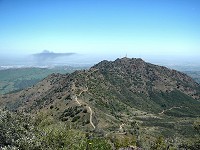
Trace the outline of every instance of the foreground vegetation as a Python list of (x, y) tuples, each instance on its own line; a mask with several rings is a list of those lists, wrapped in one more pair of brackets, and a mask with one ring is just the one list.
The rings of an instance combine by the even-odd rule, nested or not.
[[(163, 150), (168, 148), (171, 149), (185, 149), (198, 150), (200, 147), (200, 120), (197, 119), (194, 123), (194, 127), (196, 131), (196, 135), (191, 139), (186, 140), (188, 141), (182, 141), (178, 143), (167, 140), (160, 136), (156, 138), (150, 137), (151, 145), (148, 147), (145, 146), (143, 139), (138, 140), (138, 134), (132, 133), (133, 134), (128, 133), (119, 135), (115, 134), (111, 134), (107, 136), (97, 131), (83, 131), (76, 129), (72, 129), (69, 124), (62, 122), (58, 122), (51, 117), (47, 117), (44, 113), (38, 113), (35, 117), (31, 117), (30, 115), (17, 112), (13, 113), (4, 110), (0, 110), (0, 149), (8, 149), (37, 150), (43, 150), (48, 149), (56, 150), (54, 149), (61, 150), (67, 149), (74, 150), (103, 150), (118, 149), (131, 146), (141, 149)], [(140, 135), (140, 139), (144, 136)]]

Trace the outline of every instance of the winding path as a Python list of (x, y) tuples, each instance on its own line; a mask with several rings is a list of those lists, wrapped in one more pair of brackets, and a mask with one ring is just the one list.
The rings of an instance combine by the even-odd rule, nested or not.
[(90, 123), (93, 127), (95, 129), (96, 128), (92, 121), (92, 112), (93, 114), (91, 107), (89, 105), (88, 107), (90, 111)]
[(77, 105), (81, 106), (81, 104), (78, 100), (77, 96), (75, 96), (75, 101), (79, 104)]
[(119, 129), (122, 130), (124, 125), (126, 124), (123, 123), (121, 124)]
[[(94, 124), (93, 125), (92, 117), (93, 113), (91, 107), (87, 105), (88, 108), (90, 112), (90, 123), (94, 129), (96, 128)], [(77, 96), (75, 95), (73, 98), (77, 103), (80, 107), (81, 105), (81, 104), (78, 100)], [(87, 88), (82, 90), (78, 95), (79, 96), (84, 92), (88, 91), (88, 86)]]
[(163, 114), (167, 111), (178, 108), (182, 108), (184, 106), (178, 106), (180, 107), (175, 106), (168, 109), (164, 110), (163, 111), (159, 113), (159, 115)]

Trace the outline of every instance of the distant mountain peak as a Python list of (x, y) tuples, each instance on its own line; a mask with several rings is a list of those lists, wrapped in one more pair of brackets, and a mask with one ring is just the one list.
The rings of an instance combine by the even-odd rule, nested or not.
[(132, 63), (130, 64), (137, 63), (145, 63), (145, 61), (143, 59), (139, 58), (134, 58), (122, 57), (124, 58), (119, 58), (114, 61), (113, 63), (120, 63), (124, 64), (125, 63), (130, 63), (128, 64)]
[(53, 59), (61, 57), (65, 57), (64, 56), (66, 57), (77, 54), (75, 53), (70, 52), (68, 53), (56, 53), (52, 51), (46, 50), (44, 50), (40, 53), (38, 53), (31, 55), (38, 60), (44, 61), (45, 60), (49, 59)]
[(114, 67), (125, 67), (127, 68), (128, 66), (130, 70), (130, 67), (137, 66), (145, 65), (146, 63), (145, 61), (140, 58), (132, 58), (122, 57), (124, 58), (119, 58), (114, 61), (110, 61), (104, 60), (92, 67), (92, 68), (105, 69), (105, 68), (108, 69), (110, 68), (111, 69)]

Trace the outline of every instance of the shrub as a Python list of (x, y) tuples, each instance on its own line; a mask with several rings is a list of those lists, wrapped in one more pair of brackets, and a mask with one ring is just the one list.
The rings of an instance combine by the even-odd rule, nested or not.
[(81, 116), (75, 116), (72, 120), (72, 122), (76, 122), (80, 117)]

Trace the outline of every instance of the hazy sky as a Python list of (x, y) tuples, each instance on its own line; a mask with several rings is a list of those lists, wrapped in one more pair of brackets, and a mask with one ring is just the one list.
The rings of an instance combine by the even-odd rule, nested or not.
[(162, 55), (166, 56), (173, 55), (179, 56), (179, 55), (200, 56), (200, 0), (0, 0), (0, 55), (4, 55), (12, 53), (16, 55), (24, 53), (25, 54), (38, 53), (46, 49), (52, 51), (62, 53), (71, 52), (83, 54), (91, 53), (106, 54), (110, 54), (114, 53), (119, 56), (127, 54), (132, 57), (136, 56), (153, 55)]

